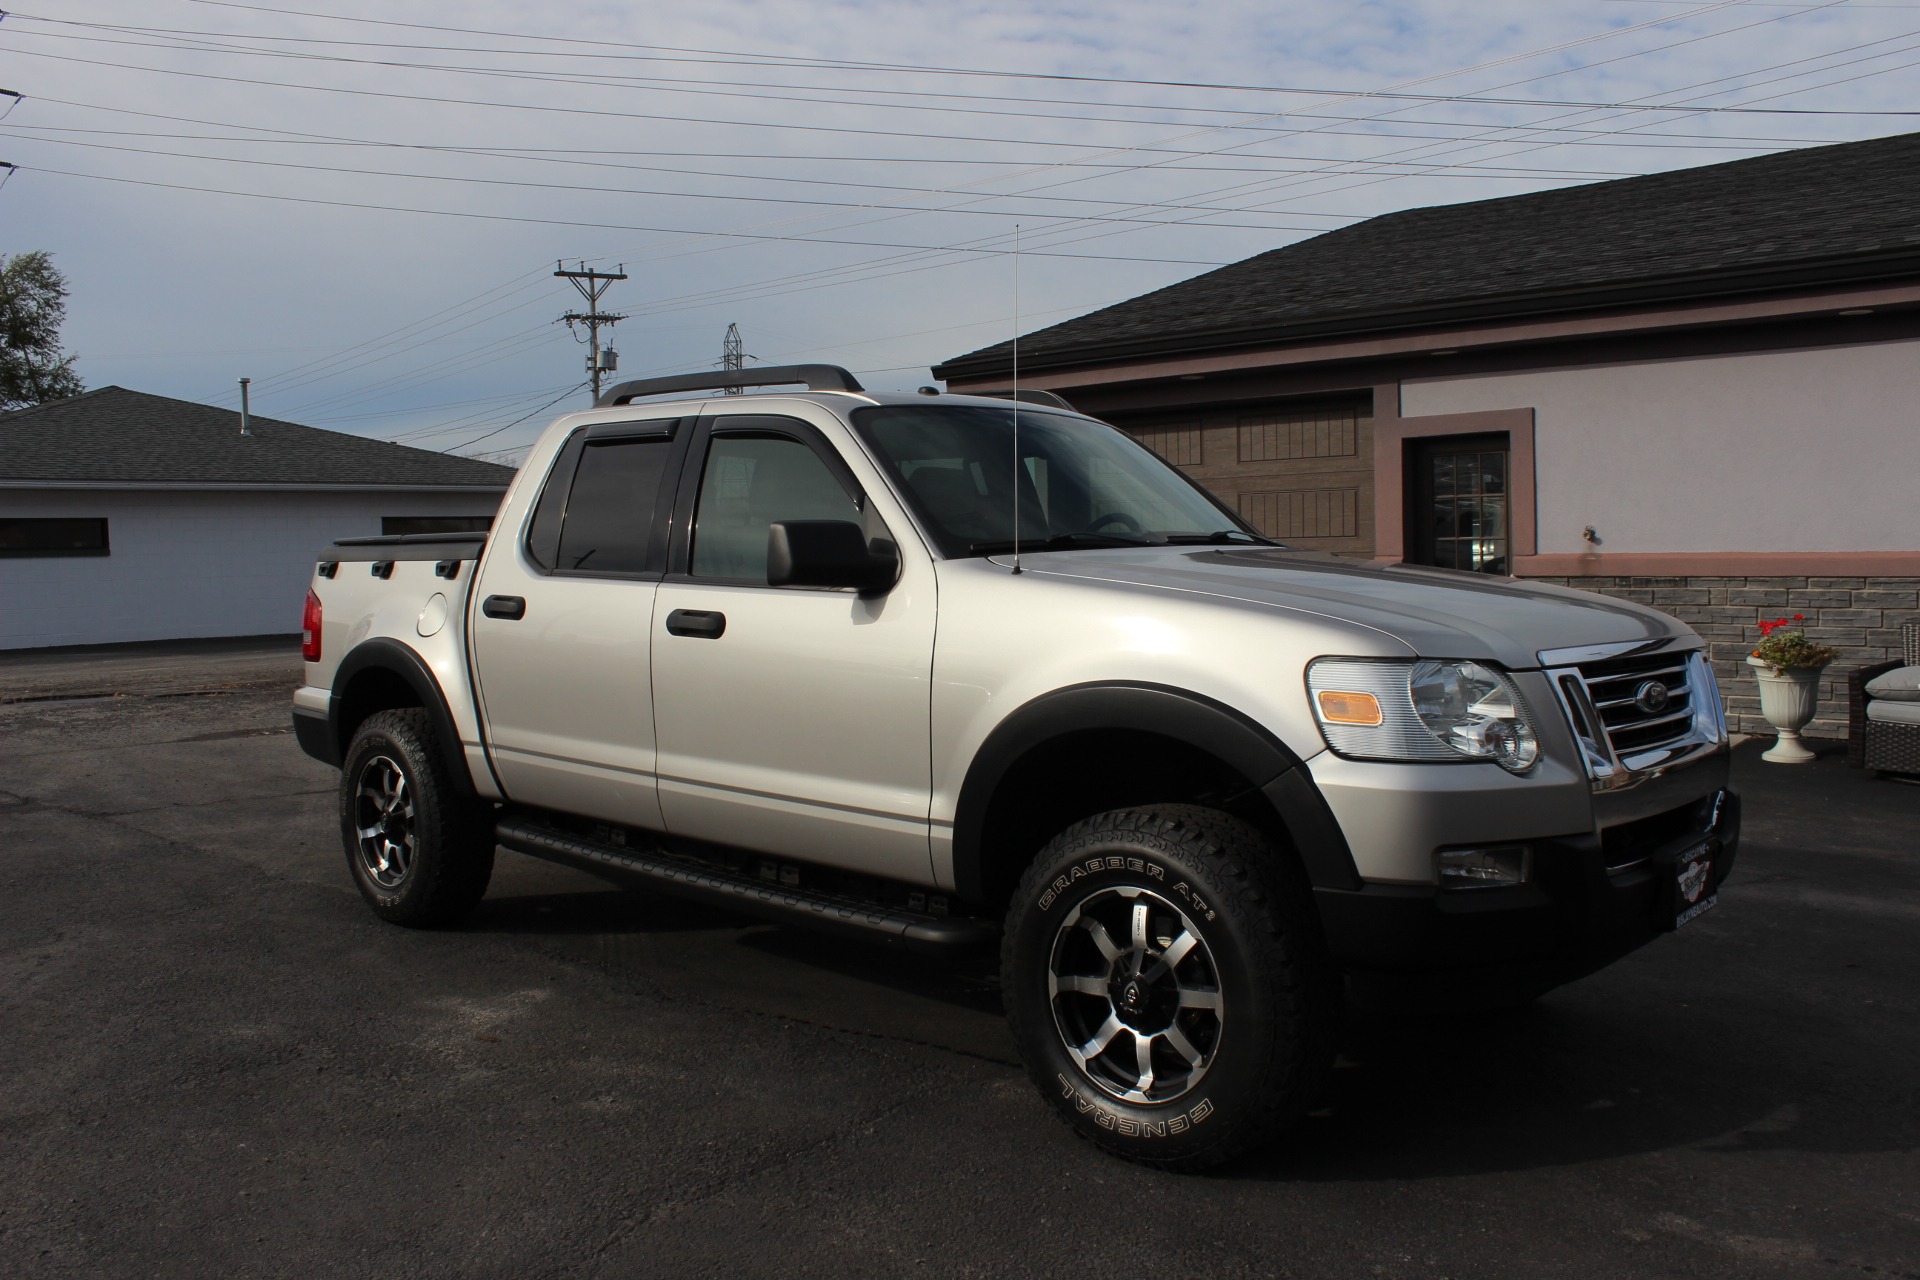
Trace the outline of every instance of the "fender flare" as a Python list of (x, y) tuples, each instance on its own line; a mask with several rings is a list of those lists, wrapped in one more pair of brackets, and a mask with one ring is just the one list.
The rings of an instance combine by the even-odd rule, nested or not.
[(1362, 883), (1342, 830), (1296, 754), (1263, 726), (1224, 703), (1187, 690), (1139, 682), (1098, 682), (1067, 687), (1044, 694), (1013, 711), (988, 735), (969, 766), (957, 804), (953, 832), (953, 872), (958, 896), (977, 901), (984, 897), (987, 850), (983, 847), (987, 814), (1005, 776), (1020, 759), (1053, 738), (1090, 730), (1131, 730), (1166, 737), (1218, 757), (1250, 781), (1292, 839), (1313, 885), (1323, 888), (1358, 889)]
[(354, 678), (369, 670), (381, 670), (397, 676), (410, 688), (429, 717), (445, 763), (454, 779), (470, 791), (472, 785), (460, 736), (452, 718), (445, 695), (430, 668), (412, 649), (388, 637), (367, 640), (347, 653), (334, 673), (329, 701), (328, 728), (339, 759), (343, 762), (349, 745), (347, 727), (341, 721), (341, 692), (350, 686)]

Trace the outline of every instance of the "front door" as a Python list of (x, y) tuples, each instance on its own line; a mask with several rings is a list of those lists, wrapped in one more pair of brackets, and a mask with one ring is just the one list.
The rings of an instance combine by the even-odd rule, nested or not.
[(1408, 460), (1407, 562), (1498, 574), (1510, 573), (1509, 538), (1508, 435), (1498, 434), (1417, 439), (1409, 443)]
[(887, 537), (845, 464), (814, 427), (782, 416), (735, 414), (708, 419), (693, 443), (680, 508), (691, 516), (655, 605), (652, 644), (660, 803), (670, 833), (922, 882), (930, 878), (928, 810), (930, 794), (929, 696), (934, 624), (932, 569), (924, 557), (905, 554), (902, 580), (885, 595), (766, 585), (768, 525), (781, 520), (832, 519), (862, 522), (870, 536)]
[[(658, 802), (649, 648), (656, 593), (665, 558), (665, 521), (685, 444), (677, 421), (615, 423), (583, 428), (562, 447), (522, 540), (491, 549), (474, 590), (480, 601), (472, 623), (473, 659), (493, 765), (509, 800), (656, 830), (662, 826)], [(517, 533), (502, 526), (498, 538), (513, 539)]]

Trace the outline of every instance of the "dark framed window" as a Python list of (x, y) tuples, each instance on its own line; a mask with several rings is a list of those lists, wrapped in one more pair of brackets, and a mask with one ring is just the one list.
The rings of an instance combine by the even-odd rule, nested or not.
[(65, 556), (104, 556), (110, 554), (107, 518), (76, 518), (0, 517), (0, 558), (60, 557)]
[(701, 478), (692, 533), (691, 573), (696, 579), (767, 584), (768, 532), (771, 523), (790, 520), (862, 520), (861, 506), (808, 443), (783, 434), (759, 431), (716, 433), (711, 436)]
[(1420, 438), (1408, 442), (1407, 473), (1407, 560), (1412, 563), (1498, 574), (1510, 573), (1510, 441), (1506, 432), (1472, 436)]
[(382, 518), (382, 535), (432, 534), (489, 532), (493, 521), (492, 515), (470, 516), (391, 516)]
[(559, 452), (529, 522), (525, 549), (532, 562), (548, 573), (626, 578), (658, 576), (664, 556), (664, 519), (671, 505), (678, 460), (684, 450), (676, 446), (678, 419), (605, 423), (577, 430)]
[(628, 574), (645, 572), (649, 567), (649, 548), (658, 493), (672, 452), (670, 440), (665, 437), (589, 442), (580, 456), (561, 525), (556, 567), (561, 572)]

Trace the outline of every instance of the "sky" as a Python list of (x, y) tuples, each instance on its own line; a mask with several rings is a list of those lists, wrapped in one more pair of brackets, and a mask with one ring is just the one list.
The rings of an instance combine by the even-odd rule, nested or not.
[(88, 387), (112, 385), (237, 408), (239, 376), (250, 377), (254, 413), (435, 449), (514, 460), (556, 413), (587, 406), (584, 335), (558, 320), (581, 301), (555, 264), (627, 272), (606, 294), (621, 379), (716, 368), (728, 324), (738, 324), (751, 363), (837, 362), (881, 390), (925, 386), (936, 362), (1051, 324), (1370, 215), (1742, 158), (1777, 150), (1920, 130), (1920, 0), (1416, 0), (1007, 3), (1000, 0), (704, 0), (700, 5), (417, 0), (25, 0), (0, 21), (1, 108), (0, 254), (47, 250), (71, 286), (63, 339)]

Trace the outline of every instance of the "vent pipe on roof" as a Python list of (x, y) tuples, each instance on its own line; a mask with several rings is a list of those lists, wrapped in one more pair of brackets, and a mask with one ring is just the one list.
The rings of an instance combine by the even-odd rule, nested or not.
[(240, 422), (240, 433), (242, 437), (250, 437), (251, 433), (249, 421), (249, 390), (250, 378), (242, 377), (238, 379), (241, 395)]

